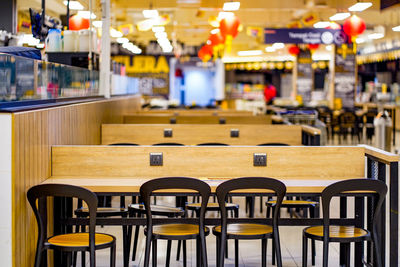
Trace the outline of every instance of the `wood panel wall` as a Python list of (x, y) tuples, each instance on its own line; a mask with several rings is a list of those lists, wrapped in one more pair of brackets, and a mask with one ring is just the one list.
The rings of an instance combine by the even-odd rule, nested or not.
[(37, 231), (36, 222), (26, 197), (27, 190), (32, 186), (40, 183), (51, 176), (51, 145), (95, 145), (101, 143), (101, 123), (122, 123), (122, 115), (140, 110), (140, 97), (132, 96), (92, 102), (76, 104), (46, 109), (15, 113), (13, 115), (13, 199), (12, 203), (13, 217), (13, 267), (33, 266), (36, 244)]

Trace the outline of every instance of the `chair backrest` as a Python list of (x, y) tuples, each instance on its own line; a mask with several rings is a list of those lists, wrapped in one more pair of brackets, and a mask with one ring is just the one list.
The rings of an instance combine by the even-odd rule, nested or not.
[(208, 143), (202, 143), (196, 145), (198, 146), (229, 146), (228, 144), (216, 142), (206, 142)]
[(168, 143), (157, 143), (152, 145), (155, 146), (184, 146), (184, 144), (178, 143), (168, 142), (170, 143), (166, 142)]
[(108, 145), (112, 146), (139, 146), (138, 144), (132, 143), (115, 143), (111, 144)]
[(343, 113), (342, 113), (339, 118), (340, 123), (342, 127), (353, 127), (355, 123), (356, 119), (356, 117), (354, 113), (347, 111)]
[(289, 146), (288, 144), (282, 143), (265, 143), (261, 144), (256, 145), (258, 146)]
[(278, 180), (272, 178), (262, 177), (243, 177), (239, 178), (228, 180), (222, 183), (217, 187), (216, 192), (221, 213), (221, 225), (223, 230), (226, 230), (227, 220), (227, 212), (225, 206), (225, 201), (228, 194), (232, 191), (242, 189), (260, 189), (271, 190), (277, 196), (276, 205), (274, 210), (273, 219), (273, 224), (274, 232), (277, 228), (278, 224), (279, 210), (283, 199), (286, 193), (286, 188), (285, 184)]
[(330, 211), (330, 203), (333, 197), (345, 192), (358, 192), (368, 194), (372, 193), (376, 193), (378, 196), (378, 201), (373, 202), (375, 203), (372, 223), (376, 225), (378, 218), (379, 213), (386, 195), (387, 191), (387, 186), (384, 182), (377, 180), (363, 178), (361, 179), (352, 179), (341, 181), (335, 183), (330, 185), (323, 190), (322, 195), (323, 222), (324, 228), (324, 237), (330, 238), (329, 237)]
[(83, 201), (87, 204), (89, 211), (89, 245), (90, 251), (94, 253), (95, 249), (95, 232), (96, 216), (98, 201), (97, 196), (93, 192), (82, 187), (64, 184), (42, 184), (31, 187), (28, 191), (27, 196), (28, 200), (33, 210), (38, 224), (39, 234), (38, 238), (39, 242), (44, 242), (45, 238), (47, 238), (47, 197), (59, 197), (76, 198)]
[(144, 183), (140, 188), (140, 194), (146, 209), (147, 228), (150, 235), (152, 234), (152, 225), (153, 227), (152, 215), (150, 205), (150, 197), (153, 193), (155, 191), (161, 190), (176, 189), (193, 190), (201, 196), (201, 204), (199, 220), (199, 227), (200, 234), (204, 234), (204, 221), (206, 209), (211, 190), (209, 185), (203, 181), (195, 178), (185, 177), (165, 177), (153, 179)]

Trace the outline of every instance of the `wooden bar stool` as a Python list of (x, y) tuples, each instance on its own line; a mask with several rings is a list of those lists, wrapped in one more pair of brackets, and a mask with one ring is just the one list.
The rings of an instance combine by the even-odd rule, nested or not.
[[(82, 253), (89, 252), (90, 256), (90, 267), (96, 267), (95, 251), (101, 249), (110, 248), (110, 266), (115, 267), (116, 253), (115, 237), (109, 234), (95, 233), (96, 219), (96, 211), (98, 203), (97, 196), (92, 192), (84, 188), (76, 186), (60, 184), (42, 184), (30, 188), (27, 193), (27, 197), (35, 215), (38, 225), (39, 232), (34, 266), (39, 267), (46, 262), (48, 249), (55, 249), (60, 250), (69, 254), (67, 258), (67, 266), (71, 266), (72, 252), (81, 251)], [(76, 198), (81, 199), (88, 205), (89, 219), (89, 233), (73, 233), (57, 235), (50, 237), (47, 236), (47, 197), (55, 197)]]
[[(235, 266), (239, 266), (239, 250), (239, 239), (262, 239), (262, 267), (266, 267), (266, 259), (267, 239), (272, 237), (275, 243), (277, 260), (277, 266), (282, 267), (281, 251), (280, 246), (278, 225), (279, 209), (282, 201), (286, 192), (286, 186), (281, 182), (275, 179), (263, 177), (244, 177), (226, 181), (219, 185), (216, 190), (216, 193), (221, 212), (221, 225), (213, 228), (213, 233), (217, 238), (217, 266), (220, 267), (224, 266), (224, 254), (227, 239), (235, 239)], [(227, 223), (227, 211), (225, 207), (225, 201), (228, 194), (232, 191), (239, 189), (256, 189), (271, 190), (277, 196), (277, 200), (272, 221), (273, 221), (272, 225), (249, 223)]]
[[(143, 200), (146, 211), (146, 217), (147, 221), (145, 230), (146, 240), (144, 263), (144, 267), (148, 267), (150, 260), (150, 250), (152, 247), (152, 265), (153, 267), (157, 266), (157, 239), (170, 240), (188, 240), (192, 239), (196, 240), (196, 262), (198, 266), (208, 267), (206, 246), (205, 237), (209, 234), (209, 230), (204, 223), (205, 213), (208, 200), (212, 189), (205, 182), (198, 179), (185, 177), (167, 177), (163, 178), (153, 179), (143, 184), (140, 189), (140, 194)], [(197, 224), (180, 223), (170, 223), (154, 225), (153, 224), (150, 202), (150, 197), (154, 191), (160, 190), (162, 189), (184, 189), (196, 191), (201, 197), (201, 208)]]
[[(387, 187), (385, 183), (381, 181), (364, 178), (365, 179), (354, 179), (337, 182), (325, 188), (322, 193), (323, 226), (306, 227), (303, 231), (303, 255), (302, 266), (307, 267), (307, 243), (308, 239), (323, 241), (323, 267), (328, 267), (328, 260), (329, 242), (338, 242), (345, 245), (346, 257), (346, 266), (350, 267), (350, 242), (357, 242), (372, 241), (374, 247), (375, 259), (376, 265), (371, 263), (365, 263), (366, 265), (373, 266), (382, 267), (382, 258), (378, 238), (378, 234), (376, 229), (381, 210), (387, 191)], [(346, 225), (330, 225), (330, 203), (333, 197), (346, 192), (357, 192), (361, 193), (361, 197), (363, 197), (367, 194), (376, 193), (376, 201), (374, 201), (372, 224), (372, 229), (370, 230), (358, 227)]]
[[(172, 207), (157, 205), (150, 205), (152, 216), (162, 216), (170, 218), (186, 216), (184, 210), (178, 207)], [(129, 216), (132, 217), (135, 215), (142, 218), (142, 215), (146, 214), (146, 210), (144, 204), (131, 204), (128, 206), (129, 212)], [(136, 261), (136, 254), (139, 234), (139, 230), (140, 226), (136, 224), (135, 229), (135, 234), (133, 243), (132, 256), (132, 261)], [(167, 253), (166, 266), (169, 266), (170, 262), (171, 240), (168, 240), (167, 249)], [(132, 228), (131, 225), (128, 231), (128, 241), (130, 245), (131, 240), (131, 236)], [(182, 253), (184, 253), (184, 266), (186, 266), (186, 250)], [(186, 244), (183, 245), (186, 247)]]

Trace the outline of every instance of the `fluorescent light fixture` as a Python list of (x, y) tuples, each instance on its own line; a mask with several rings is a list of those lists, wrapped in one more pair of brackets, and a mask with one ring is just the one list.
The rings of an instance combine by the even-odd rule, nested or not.
[(321, 60), (327, 61), (331, 59), (331, 56), (328, 54), (318, 54), (314, 53), (312, 56), (312, 60), (317, 61), (323, 61)]
[(218, 28), (214, 28), (216, 29), (211, 30), (211, 34), (216, 34), (220, 32), (220, 29)]
[(90, 12), (91, 11), (78, 11), (77, 15), (83, 18), (88, 19), (96, 19), (96, 15), (95, 14)]
[(355, 39), (357, 40), (355, 40), (357, 44), (361, 44), (366, 42), (367, 41), (363, 38), (359, 37), (357, 38)]
[(320, 21), (318, 22), (313, 25), (315, 29), (316, 28), (326, 28), (330, 26), (330, 22), (328, 21)]
[(324, 48), (328, 51), (332, 51), (332, 47), (333, 46), (329, 45)]
[[(72, 10), (83, 10), (84, 8), (84, 6), (78, 1), (70, 1), (69, 4), (69, 9)], [(64, 5), (66, 6), (68, 5), (68, 1), (63, 1)]]
[(370, 2), (359, 2), (355, 4), (348, 8), (349, 11), (354, 12), (360, 12), (365, 10), (372, 6), (372, 3)]
[(129, 43), (129, 39), (128, 38), (120, 37), (122, 38), (117, 38), (117, 43), (124, 44), (125, 43)]
[(153, 28), (152, 26), (152, 31), (155, 33), (160, 32), (164, 32), (165, 31), (165, 27), (163, 26), (154, 26)]
[(225, 2), (223, 6), (223, 10), (226, 11), (235, 11), (239, 10), (240, 6), (240, 2)]
[(348, 12), (344, 12), (340, 13), (337, 13), (329, 18), (332, 21), (338, 21), (343, 20), (349, 17), (350, 17), (351, 14)]
[(110, 31), (110, 36), (113, 38), (119, 38), (123, 37), (123, 34), (119, 31), (118, 31), (113, 28), (111, 28)]
[(271, 46), (275, 49), (281, 49), (285, 47), (285, 44), (283, 43), (275, 43)]
[(396, 32), (400, 32), (400, 24), (399, 26), (393, 27), (392, 30)]
[(148, 9), (150, 10), (143, 10), (142, 12), (144, 17), (147, 18), (155, 18), (159, 16), (159, 14), (157, 10), (153, 9)]
[(167, 33), (165, 32), (156, 32), (155, 35), (156, 38), (159, 39), (167, 38)]
[(96, 21), (93, 21), (92, 23), (95, 28), (101, 28), (102, 26), (102, 21), (98, 21), (100, 20)]
[(271, 53), (269, 52), (274, 52), (277, 50), (272, 46), (268, 46), (270, 47), (267, 47), (266, 46), (265, 51)]
[(125, 43), (121, 46), (124, 48), (131, 52), (131, 53), (138, 54), (142, 53), (142, 50), (138, 47), (132, 43), (128, 42), (130, 43)]
[(232, 12), (219, 12), (218, 16), (218, 20), (227, 19), (225, 18), (230, 18), (234, 17), (234, 13)]
[(40, 49), (44, 48), (44, 43), (40, 43), (36, 45), (36, 48)]
[(237, 54), (240, 56), (254, 56), (261, 55), (262, 53), (262, 51), (260, 50), (248, 50), (246, 51), (239, 51)]
[(383, 38), (384, 36), (384, 34), (382, 33), (372, 33), (368, 35), (368, 39), (374, 40)]

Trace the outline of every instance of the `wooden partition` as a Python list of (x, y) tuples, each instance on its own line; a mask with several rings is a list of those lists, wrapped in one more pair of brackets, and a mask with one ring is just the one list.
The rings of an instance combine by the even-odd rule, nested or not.
[(145, 115), (149, 114), (160, 115), (170, 115), (174, 116), (185, 115), (200, 115), (204, 116), (208, 115), (219, 116), (240, 115), (249, 116), (253, 115), (253, 112), (249, 111), (230, 110), (208, 109), (172, 109), (162, 110), (156, 109), (153, 109), (149, 110), (141, 110), (130, 115)]
[[(169, 142), (180, 143), (186, 145), (194, 145), (202, 143), (214, 142), (223, 143), (230, 145), (257, 145), (267, 143), (280, 143), (298, 146), (302, 145), (302, 135), (303, 127), (298, 125), (239, 125), (235, 124), (229, 125), (214, 125), (206, 124), (202, 125), (198, 124), (194, 125), (181, 124), (163, 125), (133, 124), (102, 124), (102, 144), (105, 145), (117, 143), (133, 143), (141, 145), (151, 145), (157, 143), (164, 143)], [(320, 130), (314, 128), (316, 132)]]
[(122, 115), (140, 109), (140, 97), (136, 97), (113, 98), (109, 100), (97, 101), (15, 113), (12, 114), (13, 124), (13, 185), (12, 189), (13, 193), (12, 205), (13, 215), (13, 224), (12, 239), (14, 267), (20, 267), (33, 266), (36, 246), (37, 227), (35, 219), (26, 198), (26, 192), (31, 186), (39, 184), (51, 175), (51, 145), (80, 145), (84, 144), (93, 145), (100, 144), (100, 131), (102, 123), (122, 123)]
[(174, 124), (272, 124), (272, 120), (271, 115), (259, 115), (255, 116), (237, 115), (221, 115), (217, 116), (209, 115), (181, 115), (177, 116), (166, 114), (145, 114), (141, 115), (124, 115), (124, 123), (133, 124), (165, 124), (169, 123)]

